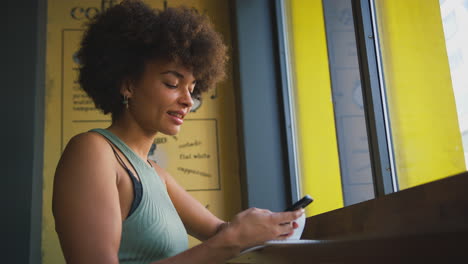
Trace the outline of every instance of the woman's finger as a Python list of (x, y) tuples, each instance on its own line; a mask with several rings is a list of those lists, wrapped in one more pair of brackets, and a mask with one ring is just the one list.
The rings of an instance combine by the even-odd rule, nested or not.
[(289, 223), (298, 218), (304, 213), (304, 209), (300, 209), (295, 211), (289, 212), (285, 212), (273, 213), (272, 217), (274, 220), (275, 221), (280, 224), (283, 223)]
[(280, 232), (281, 233), (280, 236), (282, 238), (286, 238), (290, 236), (296, 231), (293, 231), (299, 227), (298, 223), (294, 222), (290, 222), (290, 223), (279, 225), (283, 227), (282, 231), (281, 229)]
[(293, 229), (295, 229), (299, 227), (299, 224), (296, 222), (292, 222), (293, 224)]
[(280, 225), (278, 229), (280, 234), (283, 235), (288, 234), (294, 231), (294, 225), (292, 221), (290, 224), (282, 225)]
[(282, 239), (286, 239), (294, 234), (294, 231), (290, 231), (290, 232), (279, 235), (276, 239), (278, 240)]

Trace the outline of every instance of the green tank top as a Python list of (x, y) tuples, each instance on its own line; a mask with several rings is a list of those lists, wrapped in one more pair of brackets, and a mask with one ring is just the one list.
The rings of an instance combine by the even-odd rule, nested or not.
[(170, 257), (182, 252), (188, 249), (188, 239), (186, 230), (167, 192), (165, 185), (152, 167), (138, 156), (121, 140), (115, 135), (109, 131), (104, 129), (95, 129), (90, 130), (99, 133), (109, 140), (123, 153), (133, 166), (139, 177), (142, 184), (143, 190), (142, 200), (136, 209), (122, 224), (122, 230), (120, 246), (118, 255), (120, 263), (138, 264), (143, 263), (148, 263)]

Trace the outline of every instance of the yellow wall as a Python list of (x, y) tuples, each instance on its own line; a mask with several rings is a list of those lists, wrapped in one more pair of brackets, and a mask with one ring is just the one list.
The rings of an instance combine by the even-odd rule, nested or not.
[(379, 0), (376, 4), (380, 38), (393, 139), (396, 165), (400, 188), (403, 189), (448, 176), (466, 170), (463, 150), (450, 74), (443, 29), (438, 0)]
[(302, 193), (309, 194), (316, 199), (307, 210), (307, 216), (314, 215), (339, 208), (343, 206), (343, 201), (334, 118), (331, 90), (323, 12), (321, 0), (304, 1), (300, 0), (292, 0), (290, 6), (290, 17), (291, 37), (293, 52), (293, 67), (295, 74), (295, 83), (296, 89), (295, 94), (297, 118), (299, 137), (299, 144), (302, 184)]

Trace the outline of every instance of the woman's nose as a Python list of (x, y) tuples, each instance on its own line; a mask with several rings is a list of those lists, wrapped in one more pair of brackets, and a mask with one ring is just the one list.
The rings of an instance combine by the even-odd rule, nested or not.
[(184, 90), (184, 91), (179, 99), (179, 102), (185, 106), (189, 108), (191, 108), (193, 106), (194, 102), (191, 94), (189, 90), (187, 89), (188, 90)]

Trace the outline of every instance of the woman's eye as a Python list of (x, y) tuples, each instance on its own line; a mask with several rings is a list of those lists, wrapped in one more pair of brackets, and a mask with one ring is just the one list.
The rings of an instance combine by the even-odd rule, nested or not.
[(172, 85), (168, 83), (163, 83), (169, 88), (173, 88), (171, 89), (177, 88), (177, 85)]

